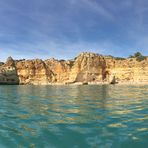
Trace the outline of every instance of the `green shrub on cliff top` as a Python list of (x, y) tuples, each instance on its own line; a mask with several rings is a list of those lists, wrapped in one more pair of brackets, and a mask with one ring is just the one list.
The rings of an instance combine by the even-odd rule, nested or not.
[(130, 55), (129, 58), (136, 58), (136, 60), (140, 62), (141, 61), (145, 60), (146, 58), (146, 56), (143, 56), (140, 52), (136, 52), (134, 55)]

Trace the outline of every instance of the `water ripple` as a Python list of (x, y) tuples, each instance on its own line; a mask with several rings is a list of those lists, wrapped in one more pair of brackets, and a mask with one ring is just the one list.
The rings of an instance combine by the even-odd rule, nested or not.
[(135, 85), (131, 86), (125, 85), (101, 85), (99, 86), (0, 86), (0, 100), (1, 104), (0, 113), (0, 148), (9, 148), (24, 147), (39, 148), (43, 147), (52, 148), (125, 148), (123, 147), (130, 148), (132, 147), (137, 148), (144, 148), (148, 143), (148, 101), (148, 85)]

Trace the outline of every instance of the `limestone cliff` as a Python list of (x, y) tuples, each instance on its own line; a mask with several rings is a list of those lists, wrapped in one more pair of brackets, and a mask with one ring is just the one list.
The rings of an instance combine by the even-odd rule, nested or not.
[(20, 60), (14, 61), (10, 56), (6, 63), (0, 65), (0, 83), (8, 81), (6, 80), (11, 80), (16, 82), (20, 84), (46, 85), (55, 83), (60, 84), (60, 83), (65, 84), (69, 84), (78, 82), (87, 83), (110, 83), (115, 76), (117, 82), (122, 83), (148, 83), (148, 58), (138, 62), (136, 58), (119, 59), (109, 56), (103, 56), (98, 54), (92, 53), (85, 53), (81, 53), (79, 56), (72, 60), (57, 60), (53, 58), (44, 61), (39, 59), (31, 60)]
[(16, 68), (15, 61), (11, 58), (13, 57), (8, 57), (7, 61), (5, 62), (7, 63), (1, 63), (0, 66), (0, 84), (19, 84), (19, 77), (18, 77)]

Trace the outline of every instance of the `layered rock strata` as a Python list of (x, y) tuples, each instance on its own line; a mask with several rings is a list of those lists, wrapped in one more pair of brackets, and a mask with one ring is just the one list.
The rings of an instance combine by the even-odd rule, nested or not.
[(137, 61), (136, 58), (119, 59), (109, 56), (104, 56), (97, 54), (84, 52), (86, 53), (82, 53), (74, 59), (65, 61), (66, 60), (57, 60), (53, 58), (44, 61), (40, 59), (30, 60), (13, 60), (10, 56), (5, 63), (0, 63), (0, 84), (4, 83), (23, 84), (44, 85), (55, 84), (59, 84), (88, 83), (92, 84), (105, 83), (110, 83), (115, 78), (118, 83), (148, 83), (148, 57), (141, 61)]

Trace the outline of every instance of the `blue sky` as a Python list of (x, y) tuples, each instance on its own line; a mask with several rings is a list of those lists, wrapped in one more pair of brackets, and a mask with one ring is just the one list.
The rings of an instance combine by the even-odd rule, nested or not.
[(10, 55), (16, 59), (27, 58), (25, 59), (39, 58), (46, 59), (52, 57), (60, 59), (69, 59), (74, 57), (81, 52), (86, 51), (94, 52), (107, 55), (121, 56), (125, 57), (138, 51), (142, 52), (143, 54), (148, 55), (148, 0), (0, 0), (0, 61), (4, 60)]

